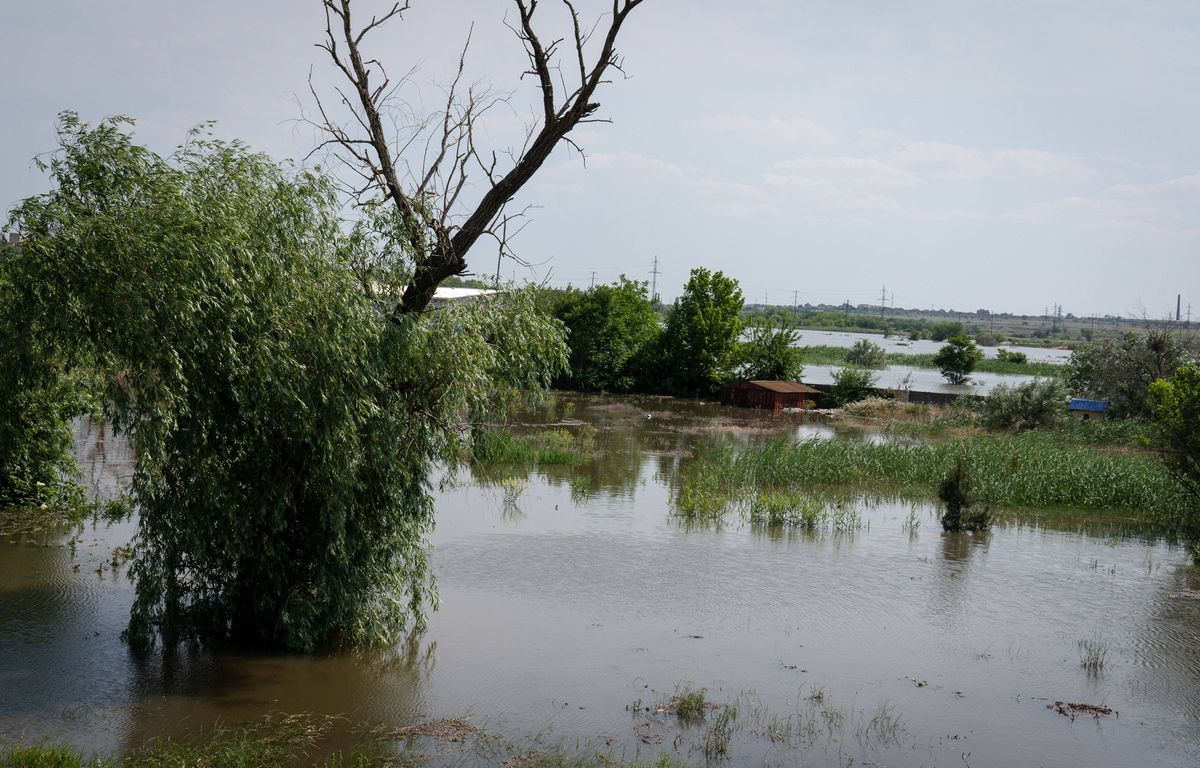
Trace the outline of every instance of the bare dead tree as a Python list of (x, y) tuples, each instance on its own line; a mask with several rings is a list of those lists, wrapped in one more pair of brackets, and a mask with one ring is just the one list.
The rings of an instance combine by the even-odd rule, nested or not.
[[(605, 121), (597, 116), (596, 91), (614, 72), (624, 72), (615, 45), (628, 16), (644, 0), (612, 0), (611, 11), (593, 27), (586, 28), (572, 0), (560, 0), (571, 21), (570, 36), (544, 40), (534, 24), (540, 0), (513, 0), (518, 20), (507, 24), (521, 42), (529, 60), (529, 69), (520, 76), (535, 78), (541, 97), (541, 115), (530, 127), (522, 148), (505, 152), (485, 151), (476, 144), (477, 126), (482, 116), (508, 99), (481, 86), (463, 86), (469, 36), (440, 113), (430, 116), (415, 115), (397, 96), (398, 89), (412, 78), (412, 71), (394, 83), (378, 59), (365, 57), (361, 46), (369, 33), (409, 10), (411, 2), (394, 2), (387, 11), (360, 24), (352, 17), (351, 0), (322, 0), (326, 15), (326, 37), (320, 44), (351, 87), (336, 87), (337, 100), (351, 118), (339, 123), (309, 81), (320, 119), (309, 121), (327, 135), (317, 148), (332, 147), (361, 180), (354, 194), (382, 193), (396, 208), (413, 262), (413, 273), (393, 313), (393, 319), (425, 310), (441, 281), (467, 270), (466, 255), (481, 236), (496, 239), (502, 255), (512, 255), (507, 244), (526, 211), (508, 212), (508, 205), (562, 142), (578, 149), (568, 134), (580, 124)], [(473, 188), (473, 179), (481, 180), (484, 191), (478, 200), (466, 204), (463, 193)], [(390, 120), (397, 140), (391, 140), (384, 123)], [(563, 71), (564, 59), (572, 73), (570, 86)], [(598, 46), (590, 44), (596, 32), (603, 30)], [(564, 43), (572, 50), (560, 56)], [(419, 167), (410, 158), (419, 154)]]

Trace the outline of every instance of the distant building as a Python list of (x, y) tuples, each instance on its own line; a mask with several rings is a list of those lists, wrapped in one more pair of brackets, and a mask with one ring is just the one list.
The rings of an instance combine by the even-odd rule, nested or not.
[(1069, 403), (1068, 408), (1069, 413), (1078, 420), (1106, 420), (1108, 409), (1108, 400), (1093, 400), (1078, 398), (1072, 398)]
[(497, 294), (496, 290), (459, 287), (438, 286), (435, 290), (435, 294), (429, 306), (430, 309), (440, 309), (457, 303), (473, 301), (481, 297)]
[(723, 387), (720, 396), (720, 402), (725, 405), (767, 409), (778, 411), (787, 408), (801, 408), (812, 407), (824, 396), (820, 390), (797, 382), (775, 381), (740, 381)]

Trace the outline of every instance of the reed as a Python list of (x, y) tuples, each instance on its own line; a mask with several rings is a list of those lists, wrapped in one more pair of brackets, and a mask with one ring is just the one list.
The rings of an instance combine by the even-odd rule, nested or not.
[(931, 444), (870, 443), (847, 440), (777, 440), (743, 446), (726, 443), (711, 443), (700, 447), (691, 461), (682, 467), (673, 480), (674, 512), (686, 518), (719, 519), (735, 510), (748, 510), (749, 518), (784, 523), (803, 517), (800, 494), (842, 488), (861, 492), (929, 498), (960, 458), (972, 477), (977, 501), (997, 507), (1120, 511), (1126, 516), (1143, 522), (1176, 524), (1188, 503), (1174, 480), (1151, 454), (1101, 451), (1061, 441), (1053, 432), (1033, 432), (1016, 435), (978, 435)]

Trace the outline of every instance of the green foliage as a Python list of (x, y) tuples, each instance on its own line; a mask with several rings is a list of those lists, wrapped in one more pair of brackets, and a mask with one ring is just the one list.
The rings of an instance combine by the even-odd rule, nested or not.
[(829, 404), (836, 408), (873, 396), (872, 390), (876, 382), (876, 375), (868, 369), (852, 367), (843, 367), (833, 374), (834, 384), (829, 393), (828, 398)]
[(1178, 528), (1182, 505), (1187, 501), (1177, 482), (1154, 456), (1096, 451), (1093, 447), (1068, 444), (1054, 432), (1032, 431), (1015, 435), (985, 435), (926, 443), (872, 443), (848, 440), (779, 440), (744, 446), (722, 443), (706, 445), (673, 477), (672, 499), (677, 509), (709, 509), (715, 515), (770, 491), (829, 489), (908, 494), (916, 498), (928, 498), (960, 458), (966, 463), (978, 502), (1002, 508), (1120, 510), (1123, 516)]
[[(975, 371), (1005, 374), (1021, 374), (1048, 377), (1061, 376), (1065, 371), (1065, 366), (1047, 362), (1032, 362), (1022, 363), (998, 359), (978, 359)], [(848, 358), (851, 350), (845, 348), (828, 346), (807, 346), (798, 348), (803, 362), (809, 364), (832, 365), (842, 365), (850, 362)], [(909, 366), (920, 368), (938, 368), (934, 361), (936, 355), (928, 354), (887, 353), (885, 365)]]
[(968, 380), (970, 374), (982, 358), (982, 352), (970, 337), (963, 335), (957, 335), (949, 338), (948, 343), (940, 349), (933, 359), (934, 364), (939, 368), (943, 376), (952, 384), (965, 384)]
[(966, 334), (966, 330), (964, 326), (961, 322), (951, 321), (940, 321), (929, 323), (928, 328), (929, 338), (934, 341), (946, 341)]
[(955, 461), (949, 472), (942, 480), (938, 489), (938, 498), (946, 507), (940, 519), (944, 530), (952, 532), (985, 530), (990, 528), (992, 520), (990, 512), (986, 507), (978, 508), (968, 467), (960, 455)]
[(554, 314), (568, 329), (570, 371), (558, 380), (556, 386), (585, 391), (631, 392), (638, 381), (638, 369), (647, 351), (657, 339), (660, 332), (657, 316), (648, 295), (646, 282), (634, 282), (622, 276), (612, 285), (597, 285), (586, 291), (567, 289), (555, 301)]
[[(373, 281), (403, 279), (410, 267), (396, 225), (342, 235), (333, 185), (325, 177), (280, 166), (244, 147), (195, 135), (171, 157), (161, 157), (134, 143), (119, 118), (92, 127), (65, 113), (60, 121), (60, 151), (46, 164), (54, 189), (18, 205), (12, 222), (26, 235), (18, 256), (5, 261), (0, 368), (27, 367), (22, 379), (4, 379), (0, 402), (14, 402), (26, 391), (42, 391), (82, 369), (100, 383), (94, 396), (113, 428), (133, 434), (138, 463), (131, 485), (139, 516), (138, 545), (130, 568), (137, 587), (129, 631), (134, 645), (196, 637), (308, 651), (324, 645), (384, 643), (415, 618), (432, 598), (425, 542), (434, 511), (427, 478), (435, 461), (454, 462), (462, 453), (461, 421), (491, 418), (522, 389), (546, 384), (566, 360), (561, 325), (535, 311), (531, 295), (519, 291), (419, 316), (389, 317), (390, 303), (376, 298)], [(357, 268), (364, 250), (377, 254), (368, 281)], [(397, 292), (394, 282), (378, 285), (380, 293)]]
[(682, 722), (693, 722), (703, 719), (708, 709), (706, 698), (706, 693), (704, 689), (692, 689), (685, 685), (672, 697), (669, 707)]
[(878, 369), (887, 366), (887, 354), (882, 347), (866, 339), (859, 339), (846, 355), (847, 362), (855, 366)]
[(534, 466), (576, 464), (592, 451), (595, 429), (590, 427), (583, 427), (576, 434), (564, 429), (548, 430), (531, 434), (516, 434), (506, 429), (480, 426), (473, 429), (470, 446), (470, 461), (484, 464), (508, 464)]
[(1019, 365), (1026, 365), (1028, 361), (1027, 353), (1001, 348), (997, 350), (996, 359), (1001, 362)]
[(657, 366), (648, 366), (646, 371), (656, 378), (649, 389), (677, 395), (706, 395), (715, 392), (730, 375), (735, 359), (741, 327), (740, 315), (744, 302), (742, 292), (736, 280), (703, 268), (694, 268), (681, 296), (670, 309), (655, 359)]
[(1157, 380), (1149, 387), (1157, 427), (1156, 444), (1168, 468), (1190, 493), (1193, 499), (1192, 512), (1194, 524), (1200, 523), (1200, 364), (1191, 363), (1179, 367), (1169, 378)]
[(1003, 385), (996, 387), (985, 399), (982, 406), (984, 425), (994, 429), (1022, 430), (1054, 427), (1066, 415), (1067, 393), (1065, 386), (1058, 379), (1032, 380), (1016, 386)]
[(73, 453), (73, 435), (70, 424), (71, 419), (93, 408), (79, 379), (73, 376), (56, 379), (26, 367), (9, 364), (0, 369), (0, 412), (5, 416), (0, 422), (0, 509), (8, 507), (47, 507), (62, 511), (78, 512), (83, 506), (83, 494), (73, 482), (78, 470)]
[(207, 768), (260, 768), (264, 766), (313, 766), (317, 768), (340, 768), (344, 766), (373, 766), (396, 765), (381, 753), (362, 751), (347, 755), (336, 753), (317, 761), (313, 754), (330, 729), (332, 719), (309, 715), (283, 716), (264, 716), (241, 728), (214, 727), (197, 739), (185, 740), (153, 740), (121, 757), (88, 757), (69, 747), (58, 745), (15, 747), (0, 750), (0, 768), (180, 768), (184, 766), (203, 766)]
[(1155, 409), (1149, 393), (1151, 384), (1156, 380), (1169, 377), (1189, 359), (1188, 351), (1179, 336), (1168, 330), (1152, 329), (1143, 334), (1129, 333), (1119, 340), (1105, 339), (1099, 342), (1082, 344), (1073, 351), (1067, 367), (1066, 383), (1072, 394), (1083, 397), (1109, 400), (1109, 415), (1119, 418), (1151, 418)]
[(798, 333), (791, 329), (782, 327), (778, 328), (756, 327), (751, 329), (749, 339), (741, 344), (738, 352), (740, 363), (738, 374), (744, 380), (766, 380), (799, 381), (803, 371), (799, 349), (794, 345), (798, 338)]

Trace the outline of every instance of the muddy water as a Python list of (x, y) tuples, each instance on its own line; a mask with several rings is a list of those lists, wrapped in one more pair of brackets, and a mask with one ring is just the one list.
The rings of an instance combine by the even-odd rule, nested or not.
[[(1058, 531), (1049, 521), (1004, 526), (985, 536), (942, 535), (926, 506), (917, 507), (918, 531), (905, 530), (908, 502), (864, 504), (862, 529), (844, 533), (765, 530), (733, 520), (721, 527), (690, 528), (670, 518), (668, 480), (682, 453), (697, 439), (757, 440), (769, 435), (826, 433), (828, 426), (669, 400), (561, 397), (555, 409), (526, 417), (529, 423), (593, 424), (604, 459), (517, 477), (462, 478), (440, 496), (433, 557), (442, 603), (424, 635), (383, 655), (321, 658), (211, 654), (193, 648), (135, 661), (119, 639), (132, 594), (128, 582), (105, 565), (110, 548), (132, 535), (129, 527), (85, 531), (74, 557), (58, 535), (25, 537), (0, 549), (0, 741), (66, 740), (85, 748), (114, 749), (221, 720), (236, 723), (271, 710), (344, 713), (352, 720), (401, 725), (427, 718), (462, 715), (511, 737), (603, 745), (629, 758), (678, 747), (682, 758), (702, 764), (692, 733), (666, 718), (630, 713), (628, 705), (663, 700), (683, 681), (706, 689), (709, 699), (737, 704), (742, 723), (729, 750), (732, 765), (924, 765), (1184, 766), (1200, 761), (1200, 577), (1180, 551), (1152, 538), (1117, 536), (1103, 528)], [(130, 466), (119, 445), (89, 426), (78, 437), (89, 479), (100, 491), (117, 487)], [(1108, 705), (1120, 715), (1071, 720), (1046, 707), (1057, 700)], [(1098, 677), (1081, 669), (1078, 642), (1098, 638), (1107, 649), (1107, 663)], [(794, 723), (808, 734), (793, 743), (768, 737), (771, 721)], [(882, 737), (869, 723), (882, 708), (900, 721)]]

